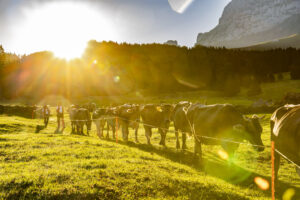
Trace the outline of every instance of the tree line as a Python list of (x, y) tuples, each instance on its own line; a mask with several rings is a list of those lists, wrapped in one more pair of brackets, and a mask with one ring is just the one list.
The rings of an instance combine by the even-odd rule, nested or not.
[(261, 51), (219, 48), (196, 46), (192, 48), (174, 46), (163, 44), (134, 44), (107, 42), (99, 42), (92, 40), (88, 44), (82, 57), (68, 61), (57, 58), (50, 52), (39, 52), (23, 56), (18, 56), (5, 52), (2, 46), (0, 46), (0, 98), (11, 99), (20, 97), (40, 99), (48, 95), (62, 95), (68, 98), (77, 98), (89, 96), (118, 95), (133, 93), (148, 95), (181, 91), (208, 89), (224, 91), (224, 95), (236, 95), (242, 86), (249, 89), (249, 96), (252, 90), (254, 96), (259, 87), (259, 83), (275, 81), (274, 75), (280, 78), (282, 73), (290, 72), (292, 79), (300, 79), (300, 51), (292, 48)]

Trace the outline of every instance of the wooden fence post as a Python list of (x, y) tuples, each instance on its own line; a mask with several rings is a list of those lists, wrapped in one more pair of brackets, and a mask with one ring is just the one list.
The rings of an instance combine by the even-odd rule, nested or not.
[(116, 117), (116, 141), (118, 144), (118, 117)]
[(274, 141), (271, 141), (271, 166), (272, 174), (271, 172), (272, 177), (271, 179), (272, 185), (272, 189), (271, 187), (272, 193), (272, 200), (275, 200), (275, 145)]

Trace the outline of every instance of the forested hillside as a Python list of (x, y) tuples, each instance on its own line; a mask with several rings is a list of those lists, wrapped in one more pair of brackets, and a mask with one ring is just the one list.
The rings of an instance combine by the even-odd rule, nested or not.
[(0, 94), (2, 99), (24, 98), (28, 97), (36, 99), (42, 98), (48, 95), (60, 95), (70, 98), (77, 98), (89, 96), (100, 96), (121, 95), (131, 93), (137, 93), (145, 95), (149, 95), (179, 91), (185, 91), (205, 89), (221, 90), (228, 96), (238, 94), (241, 86), (250, 90), (256, 87), (262, 82), (274, 82), (274, 75), (281, 78), (280, 74), (284, 72), (290, 72), (292, 79), (300, 79), (300, 51), (292, 48), (263, 51), (230, 50), (223, 48), (210, 48), (199, 46), (190, 48), (158, 44), (133, 44), (90, 41), (82, 57), (68, 61), (57, 58), (50, 52), (40, 52), (20, 57), (4, 52), (3, 47), (0, 53)]

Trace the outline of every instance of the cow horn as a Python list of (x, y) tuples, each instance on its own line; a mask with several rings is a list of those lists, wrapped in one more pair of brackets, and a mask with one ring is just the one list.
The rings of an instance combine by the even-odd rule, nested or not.
[(267, 116), (265, 115), (264, 115), (260, 117), (257, 117), (261, 120), (265, 118)]

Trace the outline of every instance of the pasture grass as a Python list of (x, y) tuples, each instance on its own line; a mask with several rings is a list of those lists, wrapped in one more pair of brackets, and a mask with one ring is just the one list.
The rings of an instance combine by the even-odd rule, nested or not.
[(231, 97), (224, 97), (223, 92), (221, 91), (207, 90), (203, 90), (187, 92), (175, 92), (164, 94), (152, 95), (143, 95), (142, 92), (135, 92), (120, 96), (96, 96), (84, 97), (81, 99), (72, 99), (72, 101), (60, 96), (51, 95), (37, 102), (36, 100), (32, 99), (18, 99), (7, 101), (1, 101), (1, 104), (18, 105), (32, 105), (34, 104), (43, 105), (46, 103), (51, 105), (56, 106), (59, 100), (65, 105), (69, 105), (75, 103), (80, 103), (94, 102), (101, 106), (105, 106), (118, 104), (131, 103), (159, 103), (163, 102), (172, 103), (176, 103), (180, 101), (185, 100), (193, 102), (197, 102), (210, 104), (223, 103), (230, 103), (236, 105), (242, 105), (247, 106), (251, 105), (255, 101), (261, 99), (268, 100), (272, 100), (276, 102), (280, 101), (288, 92), (296, 92), (300, 93), (300, 80), (290, 80), (289, 73), (284, 73), (284, 79), (279, 81), (268, 83), (261, 83), (262, 93), (256, 96), (248, 97), (246, 88), (241, 88), (240, 93), (235, 96)]
[[(70, 134), (70, 123), (67, 117), (65, 118), (67, 127), (63, 133), (55, 134), (56, 124), (54, 116), (50, 118), (49, 126), (36, 133), (36, 127), (43, 124), (42, 120), (1, 115), (0, 120), (0, 198), (7, 199), (226, 199), (230, 200), (243, 199), (270, 199), (271, 194), (270, 189), (263, 191), (254, 183), (254, 177), (262, 177), (270, 183), (271, 166), (270, 161), (270, 148), (266, 148), (264, 152), (259, 153), (249, 146), (242, 143), (231, 162), (221, 159), (218, 155), (220, 147), (203, 145), (203, 165), (196, 162), (193, 156), (193, 138), (187, 139), (188, 151), (175, 150), (175, 133), (168, 133), (165, 148), (158, 145), (160, 137), (156, 130), (152, 137), (152, 146), (147, 146), (142, 125), (139, 130), (139, 143), (134, 143), (134, 131), (130, 130), (129, 142), (123, 142), (121, 138), (121, 131), (119, 130), (119, 139), (118, 143), (111, 139), (99, 139), (96, 135), (95, 125), (93, 124), (90, 136), (85, 136)], [(279, 173), (279, 184), (277, 188), (277, 198), (281, 199), (287, 189), (292, 188), (297, 192), (293, 199), (300, 199), (300, 179), (297, 175), (293, 166), (283, 160)], [(264, 129), (262, 137), (264, 145), (270, 145), (269, 114), (262, 123)]]

